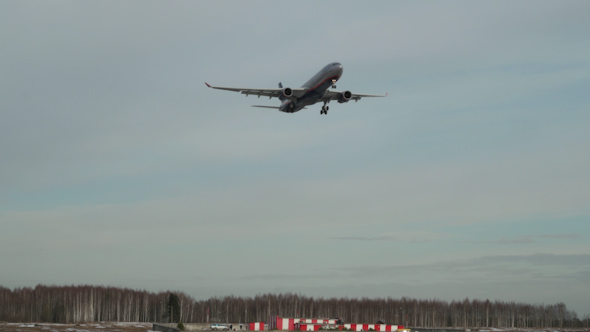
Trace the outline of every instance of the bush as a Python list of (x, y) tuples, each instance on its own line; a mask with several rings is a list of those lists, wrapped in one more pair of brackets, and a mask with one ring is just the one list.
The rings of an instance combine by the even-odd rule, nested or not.
[(177, 325), (177, 328), (182, 331), (186, 330), (185, 329), (185, 327), (183, 323), (181, 322), (180, 321)]

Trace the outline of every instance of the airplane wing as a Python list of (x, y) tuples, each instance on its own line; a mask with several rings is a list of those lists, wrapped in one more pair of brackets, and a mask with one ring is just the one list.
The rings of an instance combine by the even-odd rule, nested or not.
[[(338, 100), (342, 97), (341, 96), (344, 91), (337, 91), (327, 90), (324, 95), (322, 99), (323, 100)], [(352, 93), (350, 99), (351, 100), (357, 101), (364, 97), (385, 97), (389, 94), (383, 95), (361, 94)]]
[[(258, 105), (252, 105), (251, 107), (268, 108), (272, 109), (276, 109), (280, 110), (280, 107), (276, 106), (272, 106)], [(306, 107), (301, 108), (304, 109), (306, 109)]]
[(276, 106), (272, 106), (258, 105), (252, 105), (251, 107), (267, 108), (274, 109), (279, 109), (280, 111), (280, 107)]
[[(221, 87), (217, 86), (212, 86), (207, 83), (204, 83), (210, 88), (224, 90), (238, 92), (247, 96), (252, 95), (260, 97), (261, 96), (269, 97), (269, 99), (273, 97), (279, 97), (283, 89), (277, 88), (264, 89), (246, 88)], [(299, 88), (292, 88), (292, 94), (291, 98), (299, 98), (304, 95), (307, 89)]]

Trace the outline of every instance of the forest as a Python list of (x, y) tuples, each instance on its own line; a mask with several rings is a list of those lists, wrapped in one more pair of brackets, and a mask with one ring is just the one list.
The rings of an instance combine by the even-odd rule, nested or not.
[(233, 323), (266, 322), (270, 315), (295, 318), (323, 318), (338, 317), (347, 323), (374, 323), (381, 320), (388, 324), (401, 325), (408, 327), (454, 327), (464, 328), (487, 327), (503, 328), (508, 327), (530, 327), (537, 328), (560, 327), (588, 327), (590, 315), (579, 319), (575, 311), (569, 311), (564, 303), (536, 304), (470, 299), (449, 302), (437, 299), (391, 298), (332, 298), (314, 297), (291, 293), (281, 294), (260, 294), (253, 297), (228, 296), (197, 300), (183, 292), (169, 291), (157, 293), (126, 288), (84, 285), (56, 286), (39, 285), (34, 288), (27, 287), (11, 289), (0, 286), (0, 321), (15, 322), (83, 323), (103, 321), (132, 322), (169, 322), (202, 323), (225, 322)]

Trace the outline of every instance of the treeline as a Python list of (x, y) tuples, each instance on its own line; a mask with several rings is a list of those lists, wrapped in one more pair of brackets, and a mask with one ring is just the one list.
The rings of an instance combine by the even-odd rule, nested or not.
[(38, 322), (71, 323), (102, 321), (159, 322), (209, 323), (216, 322), (244, 323), (269, 321), (267, 316), (319, 318), (340, 317), (344, 322), (365, 323), (374, 323), (381, 319), (387, 323), (415, 327), (536, 327), (540, 328), (555, 327), (588, 327), (589, 315), (581, 320), (562, 303), (545, 305), (483, 300), (444, 301), (440, 300), (421, 300), (404, 297), (400, 299), (390, 298), (316, 298), (295, 294), (266, 294), (249, 297), (228, 296), (199, 301), (182, 292), (162, 292), (156, 293), (125, 288), (97, 286), (49, 286), (39, 285), (34, 288), (17, 288), (13, 290), (0, 286), (0, 321), (15, 322)]

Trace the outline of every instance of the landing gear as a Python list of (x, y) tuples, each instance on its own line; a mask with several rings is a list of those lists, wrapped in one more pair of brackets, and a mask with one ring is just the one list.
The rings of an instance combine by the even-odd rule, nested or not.
[(323, 108), (322, 109), (320, 113), (321, 114), (327, 114), (327, 112), (329, 109), (329, 107), (325, 105), (321, 107)]

